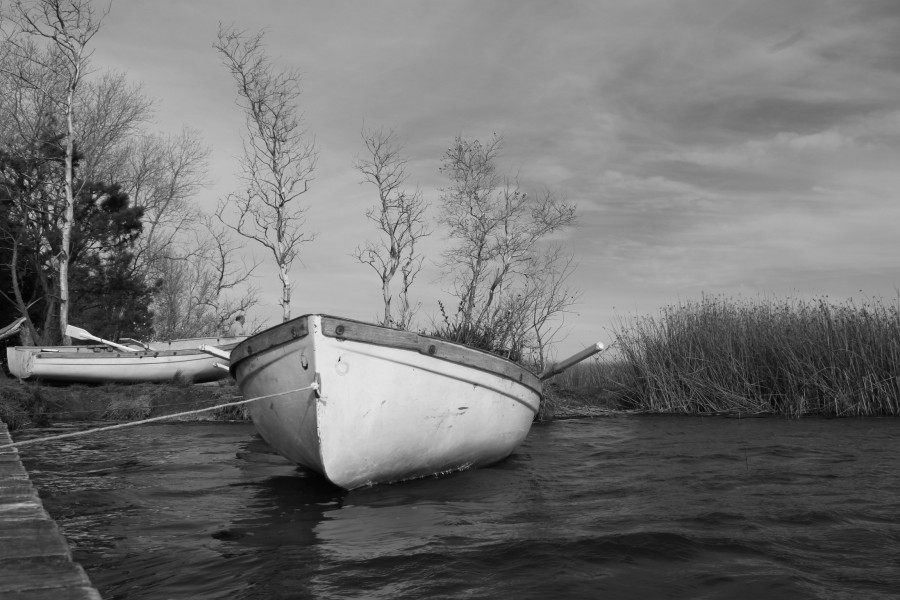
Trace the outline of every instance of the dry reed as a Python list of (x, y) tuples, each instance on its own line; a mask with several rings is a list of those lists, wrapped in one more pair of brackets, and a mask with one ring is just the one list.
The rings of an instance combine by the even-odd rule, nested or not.
[(664, 308), (658, 317), (641, 317), (620, 325), (616, 341), (626, 366), (622, 371), (620, 402), (623, 407), (655, 412), (680, 413), (773, 413), (797, 416), (811, 414), (836, 416), (900, 414), (900, 305), (889, 305), (877, 300), (858, 305), (851, 301), (836, 305), (826, 300), (763, 300), (754, 302), (706, 296), (699, 300)]

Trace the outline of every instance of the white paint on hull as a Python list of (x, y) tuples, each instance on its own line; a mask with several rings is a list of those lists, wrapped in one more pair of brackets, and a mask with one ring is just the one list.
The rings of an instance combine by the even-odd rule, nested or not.
[(38, 379), (50, 381), (85, 383), (119, 383), (164, 382), (179, 378), (197, 383), (215, 381), (228, 376), (227, 372), (215, 366), (220, 359), (198, 350), (197, 346), (204, 343), (227, 349), (233, 347), (244, 338), (198, 338), (150, 343), (150, 349), (132, 353), (103, 346), (11, 347), (7, 349), (8, 368), (13, 375), (21, 379)]
[[(250, 414), (261, 436), (279, 453), (297, 463), (320, 472), (337, 485), (349, 489), (372, 484), (386, 483), (491, 464), (508, 456), (525, 439), (540, 403), (540, 389), (532, 374), (528, 385), (508, 375), (462, 364), (390, 344), (390, 330), (385, 330), (386, 344), (375, 344), (323, 335), (322, 316), (307, 316), (308, 334), (238, 358), (233, 368), (245, 399), (305, 388), (318, 379), (321, 393), (305, 390), (250, 404)], [(510, 362), (507, 371), (522, 369)], [(478, 358), (479, 351), (462, 349)], [(245, 344), (260, 343), (252, 337)]]

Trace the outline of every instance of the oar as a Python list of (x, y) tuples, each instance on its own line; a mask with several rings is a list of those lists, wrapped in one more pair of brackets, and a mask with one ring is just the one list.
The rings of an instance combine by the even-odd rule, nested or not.
[(120, 338), (120, 341), (129, 342), (141, 346), (146, 350), (151, 350), (150, 346), (146, 343), (136, 339), (125, 337), (127, 338)]
[(85, 340), (93, 340), (118, 349), (130, 352), (138, 352), (138, 350), (106, 340), (100, 338), (80, 328), (70, 325), (66, 325), (65, 335), (73, 338)]
[(17, 333), (21, 328), (22, 324), (26, 321), (25, 317), (21, 317), (11, 324), (1, 329), (0, 330), (0, 340), (10, 337)]
[(553, 376), (562, 372), (581, 361), (603, 350), (604, 346), (602, 343), (598, 342), (561, 361), (555, 362), (548, 367), (539, 375), (539, 379), (543, 381)]
[(202, 344), (197, 347), (201, 351), (223, 359), (230, 360), (230, 352), (219, 348), (215, 346), (204, 344)]
[[(199, 350), (210, 355), (227, 360), (230, 360), (230, 351), (223, 350), (215, 346), (204, 344), (198, 346)], [(230, 366), (217, 362), (215, 362), (214, 366), (228, 371)]]

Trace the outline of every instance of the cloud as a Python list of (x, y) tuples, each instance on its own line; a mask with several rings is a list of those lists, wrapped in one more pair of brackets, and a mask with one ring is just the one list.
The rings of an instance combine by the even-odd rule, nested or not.
[[(411, 185), (419, 184), (429, 201), (436, 202), (445, 183), (438, 171), (441, 155), (456, 134), (484, 139), (497, 132), (506, 138), (501, 170), (518, 176), (525, 190), (547, 188), (578, 204), (581, 223), (568, 237), (581, 263), (578, 275), (586, 313), (599, 320), (608, 306), (650, 308), (706, 291), (786, 289), (793, 281), (822, 289), (848, 289), (842, 281), (880, 290), (896, 276), (897, 237), (900, 141), (900, 6), (895, 0), (760, 0), (753, 2), (706, 0), (637, 0), (626, 2), (511, 0), (426, 3), (399, 0), (390, 2), (292, 3), (197, 0), (190, 3), (116, 4), (99, 36), (95, 64), (124, 69), (160, 100), (159, 127), (177, 131), (183, 123), (202, 130), (212, 146), (215, 185), (199, 203), (209, 204), (231, 188), (241, 124), (230, 83), (211, 47), (219, 19), (252, 29), (265, 27), (273, 56), (304, 73), (302, 107), (322, 150), (320, 169), (309, 194), (311, 222), (321, 233), (295, 278), (303, 283), (298, 306), (339, 309), (367, 319), (377, 303), (377, 283), (347, 255), (370, 232), (362, 214), (371, 197), (352, 168), (353, 156), (362, 150), (359, 133), (363, 124), (392, 127), (406, 141)], [(429, 298), (440, 296), (441, 285), (431, 271), (418, 292)], [(440, 253), (438, 234), (428, 242), (431, 253)], [(347, 286), (360, 290), (356, 309)], [(154, 33), (166, 30), (165, 43)]]

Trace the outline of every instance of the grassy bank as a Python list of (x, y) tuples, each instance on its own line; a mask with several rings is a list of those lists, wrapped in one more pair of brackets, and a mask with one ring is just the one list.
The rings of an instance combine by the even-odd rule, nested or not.
[(900, 307), (876, 301), (861, 305), (852, 303), (834, 304), (824, 300), (763, 300), (755, 302), (706, 297), (699, 300), (665, 308), (658, 317), (641, 317), (622, 324), (616, 334), (616, 361), (585, 364), (554, 379), (560, 389), (579, 389), (583, 395), (605, 398), (605, 403), (618, 409), (662, 413), (708, 414), (712, 413), (850, 416), (900, 415)]
[[(44, 426), (61, 421), (131, 421), (214, 406), (239, 399), (239, 391), (233, 384), (211, 385), (163, 384), (107, 385), (91, 386), (85, 385), (51, 386), (0, 377), (0, 419), (8, 425), (10, 430), (36, 426)], [(229, 407), (187, 418), (202, 419), (230, 420), (247, 418), (243, 407)]]

